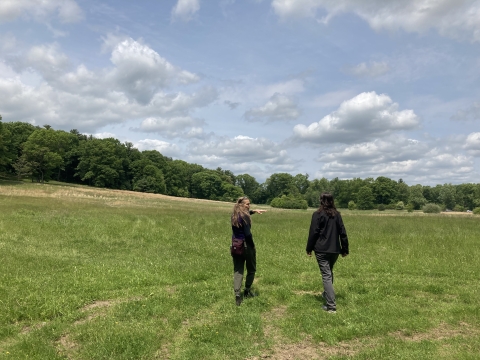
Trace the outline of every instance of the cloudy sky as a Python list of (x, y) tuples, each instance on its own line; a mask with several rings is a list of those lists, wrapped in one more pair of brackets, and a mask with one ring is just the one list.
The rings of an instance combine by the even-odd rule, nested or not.
[(20, 121), (67, 130), (75, 129), (99, 137), (113, 137), (134, 143), (140, 150), (155, 149), (167, 156), (212, 168), (222, 167), (237, 174), (250, 173), (261, 183), (273, 173), (309, 174), (310, 178), (342, 178), (386, 176), (395, 180), (402, 178), (408, 185), (480, 182), (480, 0), (143, 0), (0, 0), (0, 112), (5, 122)]

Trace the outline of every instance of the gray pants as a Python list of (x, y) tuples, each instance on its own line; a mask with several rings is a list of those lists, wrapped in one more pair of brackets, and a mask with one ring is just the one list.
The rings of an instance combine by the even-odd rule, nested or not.
[(254, 280), (256, 269), (256, 248), (246, 247), (244, 256), (232, 256), (233, 260), (234, 272), (234, 291), (236, 296), (241, 296), (241, 288), (243, 280), (244, 269), (246, 264), (247, 273), (245, 284), (245, 289), (250, 289), (251, 286)]
[(315, 253), (316, 258), (321, 272), (324, 289), (324, 297), (326, 301), (326, 305), (328, 310), (336, 310), (335, 294), (333, 286), (333, 282), (334, 278), (333, 273), (333, 268), (340, 254), (330, 253)]

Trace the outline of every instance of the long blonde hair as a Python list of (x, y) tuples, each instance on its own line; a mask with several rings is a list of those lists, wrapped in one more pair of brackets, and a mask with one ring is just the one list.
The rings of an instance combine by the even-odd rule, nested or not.
[(238, 198), (233, 208), (233, 211), (231, 217), (231, 224), (236, 227), (241, 227), (242, 225), (241, 219), (246, 222), (246, 223), (251, 224), (251, 220), (249, 211), (245, 209), (244, 205), (243, 205), (245, 200), (249, 200), (248, 197), (244, 196), (239, 198)]

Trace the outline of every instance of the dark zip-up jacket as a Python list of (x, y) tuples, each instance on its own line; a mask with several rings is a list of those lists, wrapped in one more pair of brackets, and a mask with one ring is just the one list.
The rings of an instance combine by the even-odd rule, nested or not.
[(338, 212), (334, 217), (330, 218), (324, 211), (319, 212), (315, 211), (312, 216), (309, 234), (306, 248), (307, 254), (313, 251), (317, 253), (330, 253), (349, 254), (349, 246), (348, 239), (341, 215)]

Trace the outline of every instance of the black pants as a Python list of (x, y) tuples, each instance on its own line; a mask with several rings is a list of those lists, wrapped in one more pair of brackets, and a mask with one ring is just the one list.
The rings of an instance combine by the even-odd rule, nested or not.
[(245, 250), (245, 256), (232, 256), (233, 260), (234, 272), (234, 291), (236, 296), (241, 294), (241, 288), (243, 280), (244, 269), (246, 264), (247, 274), (245, 284), (245, 289), (250, 289), (251, 286), (254, 280), (256, 269), (256, 249), (248, 246)]

